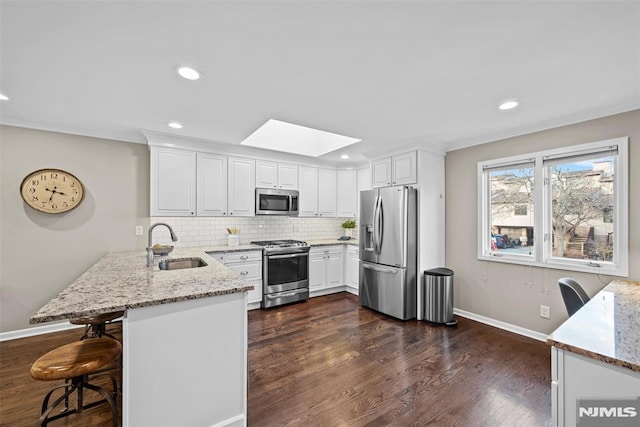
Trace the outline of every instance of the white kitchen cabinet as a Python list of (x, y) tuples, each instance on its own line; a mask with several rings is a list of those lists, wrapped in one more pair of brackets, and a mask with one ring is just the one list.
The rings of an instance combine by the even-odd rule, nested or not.
[(383, 187), (386, 186), (390, 186), (392, 181), (391, 176), (391, 158), (389, 157), (373, 161), (371, 164), (371, 181), (373, 188)]
[(255, 159), (228, 157), (228, 210), (229, 216), (255, 216)]
[(372, 189), (371, 182), (371, 170), (368, 166), (367, 168), (359, 169), (357, 172), (357, 194), (356, 198), (357, 206), (357, 217), (359, 217), (360, 209), (360, 192)]
[(359, 287), (359, 250), (358, 246), (348, 245), (346, 249), (345, 256), (345, 284), (347, 288), (347, 291), (353, 294), (358, 295)]
[(293, 164), (281, 163), (258, 160), (256, 163), (256, 188), (269, 188), (289, 190), (298, 190), (298, 166)]
[(262, 161), (258, 160), (256, 163), (255, 184), (256, 188), (277, 188), (278, 184), (278, 164), (275, 162)]
[(329, 246), (320, 246), (311, 248), (309, 258), (309, 288), (310, 292), (316, 291), (324, 289), (338, 287), (343, 285), (343, 267), (344, 263), (343, 256), (343, 245), (333, 245)]
[(605, 404), (615, 405), (615, 399), (626, 400), (636, 399), (640, 390), (640, 373), (630, 369), (611, 364), (552, 346), (551, 384), (552, 424), (559, 427), (580, 425), (577, 418), (578, 410), (577, 405), (580, 400), (605, 400)]
[(313, 167), (299, 166), (299, 217), (314, 217), (318, 216), (318, 168)]
[(318, 216), (323, 217), (335, 217), (337, 210), (337, 201), (336, 197), (337, 185), (337, 174), (336, 170), (324, 169), (318, 169)]
[(278, 185), (279, 189), (288, 190), (298, 190), (299, 187), (298, 182), (298, 167), (297, 165), (282, 163), (278, 163)]
[(150, 201), (151, 207), (150, 212), (151, 216), (194, 216), (196, 212), (196, 153), (192, 151), (155, 147), (151, 147), (150, 176), (150, 186), (151, 194)]
[(254, 289), (247, 293), (247, 301), (249, 309), (255, 308), (259, 308), (262, 298), (262, 251), (237, 251), (232, 252), (221, 252), (209, 253), (210, 256), (223, 264), (254, 286)]
[(357, 185), (357, 170), (339, 170), (337, 173), (337, 217), (356, 217), (357, 211), (358, 194)]
[(372, 187), (376, 188), (395, 185), (402, 185), (415, 184), (417, 181), (417, 153), (414, 151), (411, 152), (376, 160), (371, 163)]
[(227, 157), (206, 153), (197, 153), (197, 216), (227, 216)]

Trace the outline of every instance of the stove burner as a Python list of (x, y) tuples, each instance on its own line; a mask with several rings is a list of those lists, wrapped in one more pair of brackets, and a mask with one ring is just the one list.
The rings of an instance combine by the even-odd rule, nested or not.
[(274, 240), (270, 241), (254, 241), (250, 243), (252, 244), (260, 246), (267, 248), (276, 248), (297, 247), (308, 246), (306, 242), (302, 241), (294, 240)]

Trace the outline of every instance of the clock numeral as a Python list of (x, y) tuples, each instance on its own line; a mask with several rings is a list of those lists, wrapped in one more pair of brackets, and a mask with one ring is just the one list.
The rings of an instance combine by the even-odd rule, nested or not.
[(37, 195), (33, 195), (31, 200), (34, 201), (38, 201), (39, 199)]
[(31, 185), (37, 186), (38, 184), (39, 186), (39, 180), (32, 179), (34, 180), (31, 181)]
[(78, 190), (77, 189), (73, 189), (73, 193), (77, 195), (78, 194)]
[(56, 205), (58, 204), (52, 203), (51, 208), (53, 209), (57, 209), (58, 206)]
[(56, 179), (58, 178), (58, 174), (56, 173), (51, 173), (50, 176), (51, 179)]
[(63, 202), (63, 207), (67, 208), (69, 206), (67, 202)]
[(70, 187), (75, 187), (75, 181), (72, 181), (70, 185), (72, 186)]
[(73, 195), (71, 198), (71, 202), (75, 202), (75, 198)]
[(62, 179), (63, 182), (66, 182), (66, 176), (63, 176)]
[(29, 188), (29, 193), (33, 194), (34, 193), (36, 192), (36, 189), (32, 187)]
[(45, 181), (46, 181), (47, 178), (46, 175), (42, 174), (40, 177), (40, 180)]

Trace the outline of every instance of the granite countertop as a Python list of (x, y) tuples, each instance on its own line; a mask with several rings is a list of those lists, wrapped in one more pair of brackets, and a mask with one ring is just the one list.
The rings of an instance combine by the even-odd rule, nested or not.
[[(175, 248), (169, 256), (173, 259), (196, 257), (202, 258), (208, 265), (203, 267), (177, 270), (161, 271), (156, 264), (151, 268), (146, 268), (146, 254), (145, 250), (108, 253), (58, 295), (38, 311), (30, 320), (32, 324), (92, 315), (103, 313), (214, 296), (248, 291), (255, 288), (205, 252), (210, 248)], [(225, 251), (259, 249), (254, 246), (243, 245), (247, 247), (226, 247)]]
[[(260, 251), (261, 247), (249, 244), (233, 246), (176, 247), (170, 254), (169, 258), (174, 259), (194, 257), (201, 257), (208, 265), (204, 267), (166, 271), (160, 271), (157, 265), (152, 268), (146, 268), (146, 254), (145, 250), (108, 253), (58, 295), (38, 311), (30, 320), (31, 324), (89, 316), (97, 314), (213, 296), (248, 291), (254, 289), (253, 285), (246, 282), (234, 272), (213, 258), (208, 253)], [(310, 246), (335, 245), (358, 245), (358, 240), (341, 241), (334, 239), (308, 241)]]
[(548, 337), (547, 344), (608, 363), (640, 372), (640, 282), (616, 280), (611, 282), (599, 292), (583, 307), (572, 316)]

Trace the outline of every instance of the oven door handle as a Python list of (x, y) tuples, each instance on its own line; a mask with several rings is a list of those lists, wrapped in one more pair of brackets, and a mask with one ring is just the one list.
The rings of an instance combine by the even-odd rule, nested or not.
[(305, 288), (303, 289), (299, 289), (292, 292), (285, 293), (271, 294), (267, 294), (266, 297), (270, 299), (274, 299), (284, 297), (294, 296), (294, 295), (305, 292), (309, 288)]
[(272, 259), (281, 259), (299, 257), (309, 256), (308, 252), (302, 252), (300, 253), (291, 254), (279, 255), (269, 255), (268, 254), (267, 259), (271, 260)]

